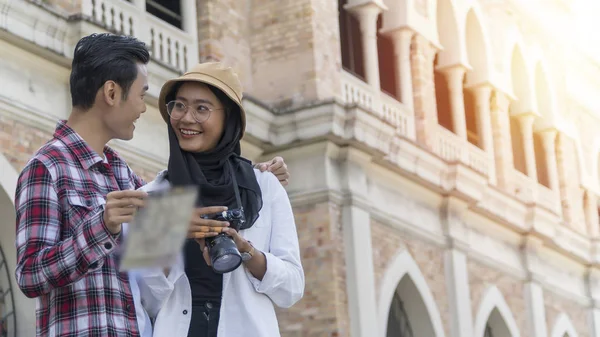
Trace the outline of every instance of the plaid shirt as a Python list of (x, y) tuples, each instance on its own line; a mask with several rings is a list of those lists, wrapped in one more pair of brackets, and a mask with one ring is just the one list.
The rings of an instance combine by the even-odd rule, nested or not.
[(59, 121), (54, 137), (40, 149), (27, 164), (19, 176), (16, 192), (15, 203), (17, 219), (17, 233), (16, 237), (17, 259), (16, 277), (19, 287), (27, 297), (36, 298), (37, 336), (139, 336), (134, 305), (127, 274), (118, 272), (114, 251), (121, 237), (112, 235), (103, 224), (103, 210), (107, 193), (117, 190), (136, 189), (145, 184), (112, 149), (106, 147), (104, 151), (107, 161), (91, 149), (80, 136), (67, 126), (65, 121)]

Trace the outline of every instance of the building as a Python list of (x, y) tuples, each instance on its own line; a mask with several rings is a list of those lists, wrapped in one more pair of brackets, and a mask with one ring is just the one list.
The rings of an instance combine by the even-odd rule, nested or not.
[(0, 241), (5, 260), (0, 265), (0, 285), (7, 295), (0, 303), (10, 337), (33, 335), (34, 305), (14, 287), (14, 213), (12, 202), (17, 174), (32, 153), (50, 137), (56, 120), (69, 112), (68, 76), (70, 55), (78, 37), (104, 29), (137, 36), (150, 44), (153, 54), (149, 104), (133, 141), (113, 144), (147, 180), (166, 164), (166, 132), (155, 105), (160, 84), (199, 60), (219, 59), (237, 68), (247, 91), (248, 128), (243, 151), (252, 160), (283, 155), (293, 176), (288, 191), (294, 206), (307, 281), (304, 299), (292, 308), (278, 312), (283, 336), (600, 337), (600, 273), (598, 199), (600, 184), (598, 172), (600, 109), (597, 93), (600, 88), (600, 53), (594, 50), (598, 5), (580, 0), (295, 0), (206, 0), (173, 2), (153, 0), (0, 0), (0, 183), (2, 187)]

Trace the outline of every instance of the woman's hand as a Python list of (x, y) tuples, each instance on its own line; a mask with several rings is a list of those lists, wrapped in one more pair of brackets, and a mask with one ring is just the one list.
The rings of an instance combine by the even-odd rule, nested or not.
[(203, 216), (222, 212), (227, 210), (227, 207), (217, 206), (211, 207), (196, 208), (190, 221), (190, 225), (188, 229), (188, 238), (197, 239), (202, 239), (215, 236), (229, 226), (229, 222), (214, 220), (204, 219)]
[[(234, 241), (237, 247), (239, 252), (249, 252), (252, 248), (249, 242), (244, 239), (235, 229), (231, 228), (222, 228), (222, 232), (230, 236)], [(211, 266), (210, 258), (206, 244), (205, 237), (200, 239), (196, 239), (203, 253), (204, 258), (207, 264), (207, 265)], [(216, 233), (215, 235), (205, 236), (208, 237), (217, 235)]]

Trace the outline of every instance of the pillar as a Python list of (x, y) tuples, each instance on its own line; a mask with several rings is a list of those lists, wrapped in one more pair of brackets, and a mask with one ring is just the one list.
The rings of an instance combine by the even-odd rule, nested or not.
[(395, 80), (399, 84), (397, 88), (397, 97), (400, 97), (400, 101), (408, 108), (412, 111), (413, 105), (413, 89), (411, 63), (411, 43), (414, 32), (407, 29), (399, 29), (394, 31), (390, 34), (392, 38), (397, 64)]
[(537, 174), (534, 142), (533, 135), (533, 124), (535, 116), (532, 114), (523, 114), (518, 116), (520, 130), (523, 142), (522, 146), (523, 146), (526, 168), (527, 175), (534, 180), (537, 181)]
[(550, 189), (554, 191), (559, 192), (560, 188), (559, 183), (557, 163), (556, 156), (556, 141), (557, 131), (554, 129), (550, 129), (539, 132), (542, 139), (542, 145), (545, 153), (546, 163), (546, 171), (548, 176), (548, 180)]
[(346, 9), (350, 11), (358, 19), (360, 26), (361, 36), (363, 44), (363, 59), (365, 63), (365, 74), (368, 85), (369, 83), (378, 93), (380, 89), (380, 84), (377, 41), (377, 21), (379, 14), (385, 9), (385, 6), (375, 1), (370, 1), (355, 5), (351, 4), (346, 5)]
[(461, 65), (458, 65), (442, 69), (442, 71), (445, 75), (449, 91), (451, 110), (454, 133), (458, 135), (462, 139), (467, 140), (467, 132), (464, 102), (463, 87), (463, 82), (466, 71), (465, 67)]
[(584, 206), (585, 214), (585, 218), (588, 235), (592, 238), (596, 238), (600, 235), (599, 228), (599, 217), (598, 212), (597, 197), (594, 193), (589, 190), (584, 191), (585, 197), (585, 202)]
[(510, 183), (512, 179), (512, 172), (514, 168), (513, 162), (512, 145), (510, 127), (509, 107), (510, 103), (509, 97), (505, 94), (497, 90), (491, 90), (490, 110), (492, 130), (492, 139), (494, 151), (494, 160), (496, 167), (496, 176), (499, 187), (506, 190), (510, 189)]

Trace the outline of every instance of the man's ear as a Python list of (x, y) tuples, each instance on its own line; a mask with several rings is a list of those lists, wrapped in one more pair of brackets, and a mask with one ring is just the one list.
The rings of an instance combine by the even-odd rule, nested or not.
[(105, 82), (102, 88), (103, 98), (106, 104), (111, 107), (116, 105), (119, 93), (119, 86), (113, 81), (109, 81)]

